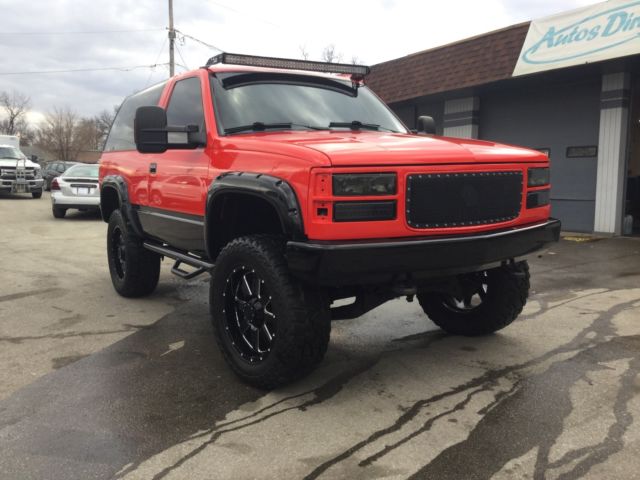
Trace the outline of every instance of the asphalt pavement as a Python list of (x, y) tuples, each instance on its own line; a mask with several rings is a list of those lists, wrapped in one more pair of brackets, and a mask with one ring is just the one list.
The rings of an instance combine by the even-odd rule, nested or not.
[(165, 261), (158, 290), (148, 298), (133, 300), (117, 297), (109, 280), (105, 250), (105, 224), (95, 215), (70, 212), (66, 219), (53, 219), (47, 194), (41, 199), (0, 196), (0, 479), (156, 479), (387, 478), (391, 479), (640, 478), (640, 240), (624, 238), (596, 239), (569, 237), (531, 261), (532, 291), (525, 311), (513, 325), (494, 335), (475, 339), (444, 335), (425, 316), (417, 303), (395, 300), (356, 320), (335, 322), (327, 358), (313, 375), (287, 388), (267, 393), (243, 385), (230, 373), (216, 347), (208, 317), (207, 278), (187, 282), (172, 276)]

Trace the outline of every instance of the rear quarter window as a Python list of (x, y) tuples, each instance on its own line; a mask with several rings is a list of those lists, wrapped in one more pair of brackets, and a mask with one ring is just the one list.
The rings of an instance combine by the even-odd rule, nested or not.
[(145, 106), (157, 106), (166, 83), (167, 82), (163, 82), (126, 98), (120, 107), (112, 125), (104, 150), (106, 152), (128, 150), (135, 150), (134, 133), (133, 126), (135, 114), (138, 107)]

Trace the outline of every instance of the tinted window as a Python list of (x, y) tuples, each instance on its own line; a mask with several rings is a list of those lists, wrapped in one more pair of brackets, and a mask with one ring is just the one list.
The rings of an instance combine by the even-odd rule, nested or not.
[(270, 123), (293, 123), (293, 128), (304, 128), (304, 126), (327, 129), (332, 122), (349, 124), (354, 121), (379, 125), (381, 130), (387, 130), (405, 133), (406, 129), (394, 115), (365, 85), (355, 90), (350, 82), (341, 79), (296, 75), (256, 74), (217, 74), (211, 82), (217, 109), (218, 120), (221, 124), (222, 129), (250, 125), (255, 122)]
[(66, 167), (65, 168), (65, 164), (61, 163), (56, 165), (56, 170), (61, 173), (65, 171)]
[(200, 142), (204, 144), (206, 140), (206, 134), (200, 82), (199, 78), (190, 78), (177, 82), (171, 95), (167, 110), (167, 121), (169, 125), (183, 126), (184, 125), (199, 125), (199, 132), (195, 134), (191, 134), (191, 139)]
[(157, 106), (165, 84), (164, 82), (129, 97), (124, 101), (119, 109), (110, 131), (105, 147), (104, 151), (131, 150), (135, 150), (133, 127), (135, 113), (138, 107), (143, 106)]

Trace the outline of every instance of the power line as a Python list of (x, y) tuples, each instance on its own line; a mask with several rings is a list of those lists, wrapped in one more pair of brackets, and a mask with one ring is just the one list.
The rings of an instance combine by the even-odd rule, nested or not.
[(176, 44), (175, 46), (176, 50), (177, 51), (179, 56), (183, 63), (183, 65), (179, 65), (185, 68), (185, 70), (189, 70), (190, 69), (186, 66), (187, 64), (187, 62), (185, 61), (180, 49), (179, 48)]
[(122, 71), (130, 71), (143, 68), (154, 68), (168, 65), (168, 63), (155, 63), (157, 64), (132, 66), (126, 67), (108, 67), (86, 68), (59, 70), (35, 71), (9, 72), (0, 72), (0, 76), (18, 75), (45, 74), (67, 73), (99, 71), (113, 70)]
[[(167, 37), (165, 37), (162, 44), (157, 56), (153, 64), (157, 64), (163, 51), (167, 41)], [(145, 88), (149, 85), (152, 77), (155, 71), (155, 69), (151, 69), (145, 85)]]
[(187, 34), (177, 29), (173, 29), (184, 38), (188, 38), (209, 48), (214, 49), (221, 52), (225, 51), (211, 44), (205, 42), (197, 38)]
[(34, 32), (5, 32), (7, 31), (0, 32), (0, 35), (6, 35), (16, 36), (21, 35), (30, 36), (53, 35), (73, 35), (96, 34), (128, 33), (139, 32), (156, 32), (166, 30), (163, 28), (155, 28), (151, 29), (136, 29), (114, 30), (79, 31), (58, 31), (40, 32), (42, 31)]

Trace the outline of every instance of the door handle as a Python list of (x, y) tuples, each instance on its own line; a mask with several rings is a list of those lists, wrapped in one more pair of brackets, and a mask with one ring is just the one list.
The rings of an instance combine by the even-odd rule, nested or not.
[(157, 171), (157, 163), (150, 163), (149, 167), (149, 171), (151, 174), (155, 174)]

